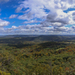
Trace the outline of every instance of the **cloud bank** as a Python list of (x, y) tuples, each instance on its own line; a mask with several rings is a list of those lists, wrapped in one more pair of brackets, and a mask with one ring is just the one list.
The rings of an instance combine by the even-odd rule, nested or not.
[[(74, 8), (75, 8), (75, 0), (26, 0), (19, 2), (19, 4), (16, 9), (15, 12), (19, 14), (19, 15), (12, 14), (9, 18), (9, 19), (14, 18), (18, 17), (17, 18), (17, 19), (25, 21), (22, 23), (25, 25), (20, 25), (18, 26), (14, 25), (10, 28), (6, 28), (5, 31), (5, 32), (9, 33), (13, 32), (14, 33), (37, 33), (37, 34), (41, 33), (52, 34), (57, 34), (55, 33), (61, 34), (66, 33), (64, 34), (71, 33), (69, 34), (74, 33), (75, 33), (75, 10)], [(5, 26), (9, 24), (9, 22), (5, 21), (6, 22), (2, 22), (1, 24), (3, 27), (3, 25)], [(8, 0), (3, 0), (6, 1), (10, 1)], [(70, 9), (74, 9), (73, 11)], [(2, 0), (0, 0), (1, 3)], [(71, 27), (69, 26), (70, 24), (71, 26)]]

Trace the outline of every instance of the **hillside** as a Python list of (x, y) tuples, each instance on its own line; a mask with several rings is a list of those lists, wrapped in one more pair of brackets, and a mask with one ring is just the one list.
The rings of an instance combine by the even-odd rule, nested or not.
[[(75, 75), (75, 47), (74, 40), (70, 41), (72, 40), (66, 41), (58, 41), (60, 42), (54, 41), (40, 41), (42, 42), (28, 41), (26, 40), (24, 36), (24, 41), (23, 38), (17, 37), (19, 38), (4, 38), (0, 39), (0, 74), (3, 75)], [(40, 37), (42, 36), (37, 36)], [(74, 38), (73, 35), (72, 37)], [(65, 35), (64, 37), (66, 37)], [(9, 40), (11, 41), (8, 41)]]
[(38, 35), (40, 36), (36, 35), (17, 35), (19, 36), (15, 35), (9, 35), (7, 36), (1, 36), (0, 39), (0, 43), (5, 43), (9, 44), (13, 43), (14, 44), (19, 43), (23, 42), (22, 43), (26, 41), (33, 41), (37, 42), (50, 41), (58, 41), (56, 42), (61, 41), (59, 42), (63, 41), (67, 41), (65, 42), (70, 41), (74, 41), (75, 40), (75, 36), (73, 35)]

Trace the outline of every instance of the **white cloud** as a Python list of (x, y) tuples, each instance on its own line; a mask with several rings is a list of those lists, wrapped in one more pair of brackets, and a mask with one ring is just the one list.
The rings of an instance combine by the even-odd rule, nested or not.
[(17, 26), (13, 26), (10, 28), (8, 28), (4, 30), (1, 30), (5, 33), (12, 33), (16, 34), (14, 33), (19, 34), (56, 34), (67, 33), (65, 34), (70, 33), (75, 33), (75, 26), (68, 28), (70, 27), (61, 26), (63, 27), (51, 27), (53, 26), (49, 27), (43, 27), (43, 26), (39, 24), (38, 25), (34, 24), (36, 25), (26, 25), (15, 27)]
[(24, 24), (31, 23), (36, 23), (41, 22), (43, 21), (33, 20), (29, 20), (22, 23)]
[[(19, 14), (18, 19), (27, 20), (29, 20), (24, 22), (25, 23), (34, 23), (41, 22), (41, 24), (29, 25), (20, 26), (16, 27), (17, 26), (12, 26), (11, 28), (7, 28), (6, 31), (6, 32), (10, 32), (23, 33), (36, 33), (34, 32), (41, 33), (58, 33), (56, 32), (60, 33), (65, 32), (63, 33), (74, 32), (75, 32), (75, 31), (74, 31), (75, 27), (70, 27), (72, 28), (66, 27), (65, 27), (66, 25), (71, 24), (75, 24), (75, 11), (65, 12), (63, 11), (66, 10), (69, 8), (74, 8), (75, 4), (75, 0), (24, 0), (24, 2), (23, 0), (17, 8), (16, 11), (18, 13), (22, 12), (21, 13), (24, 15), (20, 15)], [(44, 19), (44, 21), (41, 21), (43, 22), (37, 20), (37, 21), (33, 19), (37, 19), (35, 18)], [(17, 17), (17, 15), (12, 15), (8, 18), (13, 18)], [(49, 10), (49, 12), (45, 11), (48, 10)], [(27, 10), (24, 10), (25, 9)]]
[[(44, 1), (44, 0), (42, 0), (40, 1), (40, 0), (37, 0), (35, 1), (35, 0), (30, 1), (32, 0), (24, 1), (22, 2), (22, 4), (16, 9), (16, 12), (20, 12), (23, 8), (30, 8), (28, 10), (30, 9), (29, 13), (25, 15), (19, 17), (19, 19), (26, 19), (27, 18), (28, 19), (28, 18), (33, 18), (32, 16), (37, 17), (39, 18), (47, 16), (47, 13), (45, 12), (45, 10), (44, 10), (45, 7), (44, 7), (44, 4), (46, 5), (47, 2), (46, 2), (46, 0)], [(30, 14), (30, 17), (27, 17)], [(47, 6), (50, 5), (48, 4)], [(27, 11), (27, 10), (26, 10)], [(32, 15), (32, 16), (31, 15)]]
[[(58, 26), (62, 26), (68, 24), (69, 24), (70, 19), (68, 15), (62, 11), (60, 10), (55, 11), (57, 12), (51, 12), (48, 14), (46, 20), (41, 24), (49, 25), (53, 25), (54, 27), (54, 25)], [(59, 12), (59, 13), (58, 14), (58, 12)]]
[(17, 15), (14, 14), (10, 16), (9, 19), (15, 18), (19, 15)]
[[(26, 0), (22, 2), (16, 10), (16, 12), (18, 12), (22, 11), (23, 8), (28, 8), (28, 12), (30, 13), (26, 14), (28, 13), (24, 13), (24, 15), (20, 15), (18, 18), (18, 19), (29, 20), (35, 18), (42, 18), (42, 20), (44, 16), (45, 18), (43, 19), (47, 19), (45, 21), (40, 24), (42, 24), (46, 27), (47, 26), (56, 26), (54, 25), (59, 26), (65, 26), (67, 24), (71, 24), (72, 23), (73, 25), (74, 21), (73, 21), (75, 18), (74, 16), (72, 20), (72, 17), (68, 15), (68, 14), (63, 11), (66, 10), (69, 8), (71, 8), (75, 6), (75, 1), (73, 0), (40, 0), (42, 1), (38, 0)], [(50, 11), (48, 14), (45, 10), (45, 9), (47, 10), (51, 10)]]
[[(26, 0), (24, 1), (17, 7), (16, 12), (22, 12), (20, 11), (24, 8), (29, 8), (28, 11), (30, 8), (29, 14), (30, 12), (33, 16), (34, 14), (34, 17), (36, 17), (40, 18), (44, 16), (44, 17), (47, 16), (47, 12), (46, 14), (45, 9), (47, 9), (53, 12), (57, 11), (58, 9), (65, 10), (69, 8), (70, 8), (74, 7), (75, 3), (74, 0), (40, 0), (42, 1), (38, 0)], [(23, 19), (21, 18), (25, 19), (27, 18), (23, 18), (26, 16), (22, 17), (24, 16), (20, 17), (18, 18), (21, 19), (19, 18)], [(27, 11), (27, 10), (26, 9), (26, 11)]]
[(30, 20), (32, 18), (32, 14), (30, 13), (22, 15), (21, 15), (17, 18), (19, 19), (26, 20)]
[(16, 26), (12, 26), (12, 29), (16, 29), (17, 27)]
[(10, 24), (9, 22), (4, 20), (0, 19), (0, 27), (7, 26)]

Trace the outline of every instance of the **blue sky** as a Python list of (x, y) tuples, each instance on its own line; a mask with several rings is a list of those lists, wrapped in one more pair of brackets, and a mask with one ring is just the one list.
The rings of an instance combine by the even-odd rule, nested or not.
[(75, 34), (75, 1), (73, 0), (0, 0), (0, 35), (8, 35), (21, 34), (26, 35), (35, 34), (39, 35), (43, 34), (54, 35), (60, 34), (61, 35), (65, 34), (68, 35)]

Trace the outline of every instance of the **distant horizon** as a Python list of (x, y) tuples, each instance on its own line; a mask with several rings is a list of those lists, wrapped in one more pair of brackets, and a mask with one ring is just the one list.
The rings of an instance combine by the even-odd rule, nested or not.
[[(22, 36), (20, 35), (25, 36), (56, 36), (56, 35), (52, 35), (51, 33), (51, 35), (47, 34), (40, 34), (42, 35), (38, 34), (25, 34), (27, 35), (23, 34), (12, 34), (8, 35), (0, 35), (1, 36), (20, 36), (18, 35)], [(62, 35), (58, 34), (57, 35), (57, 36), (68, 36), (67, 34), (60, 34)], [(73, 36), (75, 36), (75, 35), (69, 34), (69, 36)]]

